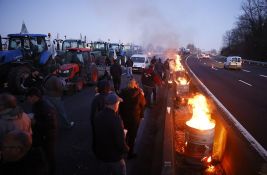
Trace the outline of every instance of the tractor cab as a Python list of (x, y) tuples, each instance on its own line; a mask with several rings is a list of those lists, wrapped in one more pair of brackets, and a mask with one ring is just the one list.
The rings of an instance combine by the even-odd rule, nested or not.
[(46, 53), (48, 49), (45, 38), (47, 36), (43, 34), (9, 34), (8, 37), (8, 50), (5, 54), (5, 58), (2, 63), (7, 63), (20, 60), (21, 59), (22, 59), (22, 61), (33, 63), (37, 68), (40, 64), (41, 65), (45, 64), (48, 59), (49, 53)]
[[(59, 40), (57, 43), (57, 55), (61, 57), (65, 54), (66, 50), (70, 48), (86, 48), (86, 42), (79, 39), (67, 39), (65, 40)], [(61, 48), (60, 46), (61, 44)]]
[(91, 43), (92, 51), (95, 52), (100, 52), (101, 54), (101, 56), (108, 56), (109, 49), (108, 47), (108, 43), (106, 42), (100, 41), (96, 41), (98, 42), (93, 42)]

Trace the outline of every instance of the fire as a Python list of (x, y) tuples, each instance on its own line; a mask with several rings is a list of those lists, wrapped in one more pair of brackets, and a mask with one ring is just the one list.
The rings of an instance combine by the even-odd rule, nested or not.
[(179, 55), (176, 55), (175, 64), (175, 71), (183, 71), (184, 69), (181, 63), (181, 59)]
[(201, 130), (206, 130), (211, 129), (215, 127), (215, 123), (211, 118), (210, 113), (207, 102), (205, 96), (199, 94), (188, 100), (188, 104), (192, 106), (193, 110), (193, 114), (191, 119), (185, 123), (187, 124), (187, 125), (193, 128), (195, 128)]
[(179, 77), (178, 80), (179, 84), (182, 85), (187, 85), (188, 83), (188, 82), (185, 78)]
[(172, 80), (168, 80), (168, 83), (171, 84), (173, 83)]
[(209, 156), (207, 160), (207, 163), (210, 163), (211, 161), (211, 156)]

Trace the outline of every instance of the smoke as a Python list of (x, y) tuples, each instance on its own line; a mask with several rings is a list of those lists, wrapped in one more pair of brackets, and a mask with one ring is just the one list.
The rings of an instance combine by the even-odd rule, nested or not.
[(131, 26), (137, 28), (139, 35), (138, 37), (142, 43), (143, 46), (148, 47), (161, 48), (159, 47), (166, 48), (178, 48), (179, 44), (178, 39), (179, 37), (177, 32), (174, 27), (173, 22), (167, 20), (155, 5), (153, 6), (152, 6), (148, 4), (142, 4), (142, 6), (138, 6), (135, 10), (131, 11), (130, 10), (129, 17), (130, 21), (135, 21), (135, 23)]
[(101, 23), (101, 19), (117, 19), (115, 26), (111, 23), (106, 25), (110, 26), (108, 29), (112, 38), (119, 38), (127, 42), (132, 41), (145, 47), (145, 48), (150, 47), (155, 49), (158, 48), (178, 48), (179, 44), (178, 40), (179, 36), (174, 26), (174, 21), (168, 21), (164, 16), (157, 6), (157, 1), (148, 1), (148, 2), (140, 0), (131, 1), (123, 0), (112, 0), (108, 1), (100, 0), (93, 0), (94, 11), (99, 14), (101, 14), (99, 17)]

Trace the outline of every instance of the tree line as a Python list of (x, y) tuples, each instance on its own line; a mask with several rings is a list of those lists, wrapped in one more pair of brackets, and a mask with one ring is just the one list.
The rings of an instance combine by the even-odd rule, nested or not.
[(238, 19), (234, 28), (226, 32), (223, 38), (223, 47), (221, 51), (221, 55), (227, 56), (232, 55), (238, 55), (246, 59), (256, 60), (261, 61), (267, 61), (267, 0), (247, 0), (242, 3), (241, 8), (242, 9), (241, 14)]

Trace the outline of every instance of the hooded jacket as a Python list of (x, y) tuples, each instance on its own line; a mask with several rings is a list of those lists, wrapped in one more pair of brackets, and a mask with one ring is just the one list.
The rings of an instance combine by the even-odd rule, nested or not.
[(143, 116), (145, 104), (146, 103), (142, 90), (137, 88), (126, 88), (121, 90), (120, 96), (123, 100), (124, 101), (120, 103), (120, 112), (122, 119), (124, 123), (124, 127), (127, 129), (130, 125), (135, 124), (139, 125), (138, 124), (140, 120)]

